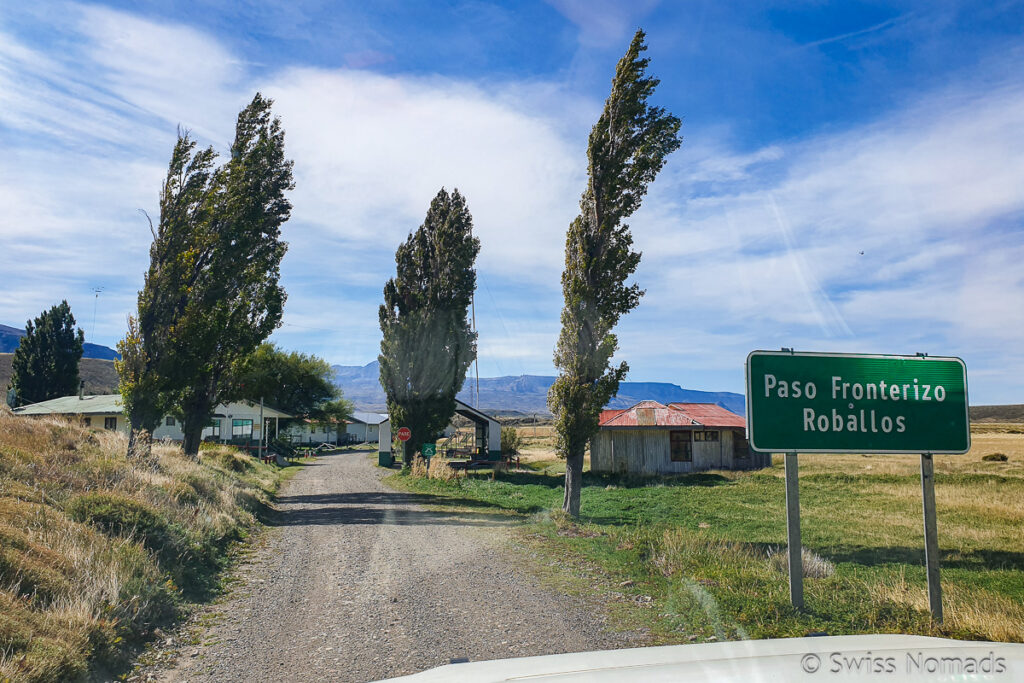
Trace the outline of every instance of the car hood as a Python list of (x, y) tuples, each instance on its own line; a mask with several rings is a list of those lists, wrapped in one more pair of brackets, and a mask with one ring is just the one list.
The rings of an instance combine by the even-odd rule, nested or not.
[(527, 681), (567, 683), (578, 681), (740, 681), (748, 683), (763, 681), (885, 680), (890, 681), (972, 680), (1011, 681), (1024, 680), (1024, 645), (889, 634), (873, 634), (742, 641), (611, 650), (451, 664), (392, 680), (410, 683)]

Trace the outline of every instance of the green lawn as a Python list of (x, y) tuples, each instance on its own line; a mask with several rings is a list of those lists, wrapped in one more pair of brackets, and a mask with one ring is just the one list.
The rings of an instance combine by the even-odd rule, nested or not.
[(556, 512), (562, 499), (562, 477), (544, 473), (557, 469), (557, 463), (533, 463), (529, 472), (476, 474), (451, 482), (394, 475), (387, 480), (395, 487), (439, 496), (454, 506), (484, 507), (521, 518), (518, 540), (562, 568), (562, 583), (583, 593), (598, 592), (623, 627), (648, 626), (658, 642), (687, 642), (692, 639), (795, 636), (815, 632), (840, 633), (898, 632), (1018, 641), (1024, 640), (1024, 546), (1019, 539), (1024, 515), (1024, 480), (1019, 467), (972, 471), (965, 465), (937, 474), (938, 521), (946, 621), (941, 628), (930, 624), (924, 568), (920, 482), (911, 465), (897, 469), (888, 462), (883, 472), (851, 471), (819, 456), (801, 456), (801, 505), (803, 545), (835, 566), (831, 576), (805, 579), (806, 612), (798, 613), (789, 606), (786, 567), (774, 554), (785, 547), (785, 492), (781, 465), (754, 473), (713, 472), (665, 479), (624, 478), (586, 473), (580, 524), (570, 524)]

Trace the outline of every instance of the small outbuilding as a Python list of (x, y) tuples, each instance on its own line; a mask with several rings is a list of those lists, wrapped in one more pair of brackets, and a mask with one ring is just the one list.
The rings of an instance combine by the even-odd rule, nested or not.
[(377, 443), (380, 439), (381, 425), (388, 420), (387, 414), (359, 411), (354, 411), (347, 422), (346, 432), (351, 440), (357, 443)]
[[(499, 461), (501, 457), (501, 425), (495, 418), (457, 399), (455, 399), (455, 413), (470, 420), (474, 425), (473, 441), (468, 453), (463, 454), (472, 460), (479, 461)], [(393, 435), (395, 435), (402, 425), (391, 425), (390, 421), (386, 419), (380, 425), (379, 451), (378, 452), (380, 464), (390, 466), (393, 457), (391, 452)]]
[(643, 474), (679, 474), (713, 469), (736, 470), (757, 469), (771, 465), (771, 455), (750, 451), (747, 441), (745, 419), (716, 404), (706, 403), (672, 403), (664, 405), (655, 401), (643, 401), (627, 409), (601, 411), (599, 432), (591, 441), (591, 471), (598, 472)]

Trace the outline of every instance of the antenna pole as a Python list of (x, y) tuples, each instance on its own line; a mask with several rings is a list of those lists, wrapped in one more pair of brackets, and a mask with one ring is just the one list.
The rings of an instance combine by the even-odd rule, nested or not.
[[(474, 358), (476, 387), (475, 396), (474, 408), (479, 409), (479, 374), (478, 355), (479, 351), (477, 349), (477, 353)], [(475, 317), (475, 289), (471, 298), (472, 326), (473, 331), (476, 332)]]
[[(479, 410), (479, 363), (478, 359), (479, 353), (479, 344), (474, 358), (475, 374), (475, 393), (474, 408)], [(474, 333), (476, 332), (475, 313), (475, 304), (476, 276), (476, 272), (474, 267), (474, 288), (471, 294), (471, 319), (472, 329)], [(470, 234), (472, 237), (472, 225), (470, 225)]]
[(95, 343), (95, 332), (96, 316), (98, 301), (99, 292), (103, 291), (103, 287), (98, 287), (93, 289), (95, 295), (94, 300), (94, 309), (90, 339), (91, 343)]

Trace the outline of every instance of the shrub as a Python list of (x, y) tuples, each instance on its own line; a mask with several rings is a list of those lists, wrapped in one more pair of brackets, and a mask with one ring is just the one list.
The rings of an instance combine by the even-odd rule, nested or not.
[(418, 456), (413, 460), (410, 473), (411, 476), (420, 478), (427, 477), (427, 465), (425, 460), (422, 457)]
[(500, 436), (501, 448), (502, 454), (513, 455), (518, 454), (522, 444), (522, 438), (517, 429), (512, 426), (502, 426)]
[(209, 456), (204, 456), (204, 460), (212, 463), (228, 471), (233, 472), (240, 473), (248, 471), (254, 468), (254, 461), (250, 456), (240, 455), (228, 450), (224, 450), (209, 454)]
[(451, 468), (447, 461), (441, 458), (435, 457), (430, 460), (429, 466), (428, 477), (432, 479), (436, 479), (444, 481), (451, 481), (457, 477), (457, 472)]
[(983, 456), (982, 459), (983, 461), (996, 462), (1006, 462), (1008, 459), (1007, 455), (1000, 453), (993, 453)]
[[(803, 577), (808, 578), (827, 578), (835, 572), (835, 565), (830, 561), (805, 548), (801, 548)], [(781, 572), (789, 574), (789, 558), (788, 549), (783, 547), (769, 549), (768, 555), (771, 565)]]
[(166, 520), (155, 510), (146, 504), (134, 499), (116, 494), (102, 493), (88, 493), (71, 499), (67, 504), (66, 513), (72, 520), (90, 524), (109, 535), (122, 536), (137, 539), (148, 549), (165, 558), (174, 553), (179, 543)]

